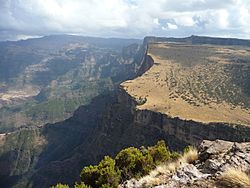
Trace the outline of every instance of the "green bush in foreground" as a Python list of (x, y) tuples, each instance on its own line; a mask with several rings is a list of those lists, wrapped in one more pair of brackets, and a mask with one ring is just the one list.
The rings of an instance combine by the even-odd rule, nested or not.
[(82, 181), (88, 185), (89, 185), (94, 188), (105, 187), (117, 187), (119, 183), (120, 177), (120, 171), (116, 168), (115, 163), (115, 161), (111, 158), (107, 156), (105, 156), (103, 160), (97, 165), (96, 166), (92, 166), (84, 167), (82, 171), (80, 176)]
[(74, 186), (74, 188), (91, 188), (91, 187), (87, 185), (83, 182), (79, 183), (81, 184), (76, 183)]
[[(147, 147), (149, 148), (142, 147), (139, 149), (132, 147), (124, 149), (119, 152), (113, 160), (110, 156), (105, 156), (103, 160), (97, 165), (93, 166), (91, 165), (83, 168), (80, 175), (82, 183), (78, 184), (77, 182), (73, 188), (117, 188), (119, 184), (125, 180), (132, 178), (139, 178), (147, 174), (152, 170), (159, 164), (178, 159), (181, 155), (176, 152), (170, 152), (164, 141), (159, 141), (155, 146)], [(68, 188), (69, 186), (61, 184), (57, 184), (56, 187), (51, 188)], [(185, 150), (185, 153), (191, 148)]]
[(146, 152), (143, 156), (142, 152), (139, 149), (132, 147), (128, 148), (127, 148), (119, 152), (115, 158), (116, 166), (120, 169), (122, 177), (123, 180), (132, 178), (133, 177), (138, 178), (150, 172), (154, 166), (152, 157)]
[(169, 147), (166, 147), (165, 143), (162, 139), (161, 141), (158, 141), (156, 145), (148, 148), (148, 151), (149, 153), (152, 157), (155, 165), (159, 165), (159, 164), (167, 161), (171, 159), (171, 153), (168, 148)]

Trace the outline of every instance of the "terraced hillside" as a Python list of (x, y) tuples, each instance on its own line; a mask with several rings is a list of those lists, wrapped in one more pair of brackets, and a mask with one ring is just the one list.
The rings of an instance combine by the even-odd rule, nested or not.
[(250, 47), (234, 46), (198, 45), (183, 43), (153, 42), (148, 44), (148, 55), (154, 63), (152, 67), (145, 73), (141, 76), (133, 80), (129, 80), (121, 84), (128, 93), (138, 101), (138, 109), (146, 109), (166, 114), (172, 117), (177, 117), (187, 120), (192, 120), (205, 123), (214, 122), (223, 122), (231, 124), (239, 124), (250, 125)]

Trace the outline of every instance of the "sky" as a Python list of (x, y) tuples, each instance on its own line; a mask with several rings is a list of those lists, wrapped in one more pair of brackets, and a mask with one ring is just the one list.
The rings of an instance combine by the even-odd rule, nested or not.
[(147, 36), (184, 37), (192, 35), (243, 38), (250, 39), (250, 0), (0, 0), (0, 40), (16, 40), (47, 35), (58, 34), (69, 34), (89, 36), (108, 37), (135, 38), (142, 38)]

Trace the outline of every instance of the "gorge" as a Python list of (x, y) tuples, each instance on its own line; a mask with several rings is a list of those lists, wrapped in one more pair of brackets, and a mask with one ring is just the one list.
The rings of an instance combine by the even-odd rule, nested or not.
[[(86, 79), (89, 83), (95, 80), (93, 92), (89, 96), (88, 102), (76, 105), (68, 116), (39, 124), (26, 125), (22, 128), (4, 129), (0, 137), (0, 187), (48, 187), (60, 182), (72, 185), (79, 179), (79, 173), (84, 166), (91, 164), (96, 164), (106, 155), (113, 156), (123, 148), (131, 146), (151, 145), (162, 139), (166, 142), (171, 150), (179, 151), (188, 145), (199, 146), (203, 140), (214, 140), (218, 139), (236, 142), (250, 142), (250, 136), (250, 105), (249, 101), (250, 93), (250, 42), (246, 40), (213, 38), (193, 36), (181, 39), (169, 38), (146, 37), (142, 45), (133, 43), (138, 41), (123, 41), (123, 55), (118, 52), (107, 52), (103, 45), (120, 45), (121, 41), (114, 42), (112, 38), (107, 43), (95, 44), (96, 39), (88, 39), (87, 43), (94, 43), (92, 47), (75, 45), (80, 41), (72, 37), (66, 51), (57, 52), (59, 57), (63, 55), (76, 60), (71, 72), (62, 73), (63, 77), (53, 78), (46, 81), (47, 85), (39, 93), (35, 92), (31, 100), (45, 101), (52, 96), (60, 96), (66, 87), (69, 91), (64, 93), (65, 98), (75, 100), (75, 96), (71, 97), (78, 90), (79, 84)], [(100, 64), (95, 65), (92, 55), (88, 59), (84, 72), (79, 71), (79, 66), (77, 58), (81, 58), (88, 49), (92, 50), (88, 53), (95, 53), (96, 57), (101, 56)], [(203, 74), (212, 75), (204, 80), (198, 80), (204, 85), (197, 85), (196, 78)], [(40, 71), (44, 65), (36, 64), (29, 67), (26, 71), (38, 66)], [(35, 83), (39, 89), (44, 82), (39, 82), (39, 75)], [(174, 108), (179, 106), (187, 109), (186, 113)], [(199, 113), (208, 115), (206, 120), (200, 119)], [(48, 46), (52, 49), (61, 43), (56, 42)], [(91, 87), (80, 85), (85, 89), (81, 91), (89, 91)], [(236, 118), (229, 114), (244, 114)], [(218, 118), (214, 118), (212, 111), (216, 111)], [(46, 38), (37, 40), (43, 44)], [(170, 61), (170, 65), (164, 66), (166, 61)], [(184, 115), (191, 110), (191, 116)], [(187, 80), (192, 87), (187, 88)], [(168, 90), (161, 90), (165, 85)], [(96, 92), (95, 84), (99, 85)], [(30, 82), (25, 78), (23, 82)], [(59, 72), (58, 66), (55, 72)], [(218, 79), (224, 82), (218, 83)], [(223, 121), (217, 121), (219, 117)], [(7, 89), (2, 87), (3, 92)], [(188, 75), (195, 75), (194, 78)], [(195, 70), (195, 74), (190, 70)]]

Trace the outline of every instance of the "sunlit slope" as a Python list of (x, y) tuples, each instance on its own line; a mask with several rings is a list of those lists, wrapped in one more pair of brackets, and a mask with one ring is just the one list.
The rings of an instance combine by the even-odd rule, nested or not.
[(182, 119), (192, 120), (206, 123), (213, 122), (224, 122), (228, 123), (250, 125), (250, 48), (243, 47), (227, 46), (195, 45), (180, 43), (150, 43), (148, 46), (148, 54), (153, 58), (154, 62), (153, 66), (141, 76), (133, 80), (122, 83), (122, 87), (133, 97), (137, 100), (139, 109), (146, 109), (159, 112), (164, 113), (172, 117), (178, 117)]

